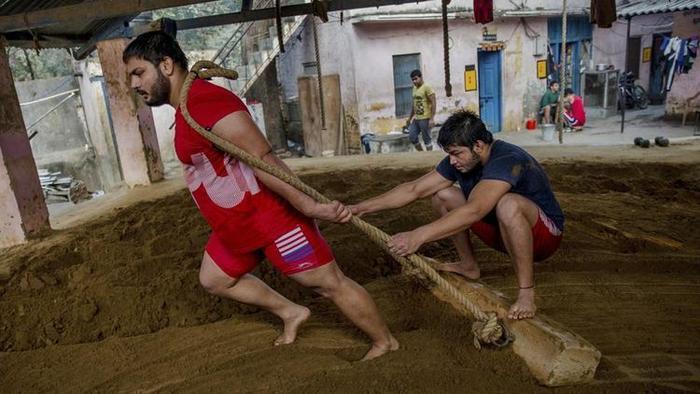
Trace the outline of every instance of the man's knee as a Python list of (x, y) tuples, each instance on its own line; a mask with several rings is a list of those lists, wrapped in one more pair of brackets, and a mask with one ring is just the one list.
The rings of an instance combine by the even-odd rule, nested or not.
[(348, 279), (339, 271), (333, 271), (324, 276), (319, 284), (311, 287), (317, 293), (325, 298), (333, 299), (339, 292), (344, 285), (344, 281)]
[(538, 217), (539, 209), (536, 204), (527, 198), (518, 194), (512, 193), (507, 193), (499, 200), (495, 208), (497, 217), (499, 222), (506, 225), (516, 222), (520, 223), (523, 217), (533, 226)]
[(450, 187), (437, 191), (431, 198), (431, 202), (434, 209), (440, 213), (442, 213), (442, 210), (450, 210), (454, 209), (459, 206), (464, 204), (466, 201), (460, 189), (453, 187)]
[(410, 142), (413, 144), (415, 144), (419, 142), (419, 138), (420, 130), (417, 126), (415, 119), (414, 121), (412, 121), (408, 128), (408, 130), (409, 134), (408, 134)]
[(237, 279), (232, 278), (228, 277), (223, 277), (215, 274), (206, 269), (202, 268), (199, 273), (199, 281), (204, 290), (211, 294), (219, 295), (224, 291), (232, 287), (236, 283)]
[(522, 209), (521, 204), (521, 197), (516, 194), (512, 193), (507, 193), (499, 200), (496, 206), (496, 214), (499, 221), (506, 222), (516, 217), (520, 213)]
[(217, 294), (221, 292), (222, 287), (219, 282), (207, 275), (203, 274), (200, 270), (199, 279), (200, 284), (204, 290), (211, 294)]

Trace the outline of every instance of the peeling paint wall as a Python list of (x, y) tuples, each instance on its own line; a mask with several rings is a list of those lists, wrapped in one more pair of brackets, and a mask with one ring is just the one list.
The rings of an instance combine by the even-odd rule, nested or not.
[[(353, 17), (360, 17), (381, 14), (416, 13), (435, 12), (439, 13), (441, 10), (441, 0), (433, 0), (425, 2), (404, 4), (400, 5), (384, 6), (380, 8), (369, 8), (354, 10), (350, 12)], [(554, 11), (562, 9), (562, 0), (494, 0), (493, 4), (495, 16), (498, 12), (507, 11), (521, 10), (528, 11)], [(568, 12), (575, 12), (580, 13), (590, 8), (590, 0), (568, 0), (567, 5)], [(467, 11), (470, 15), (473, 11), (473, 1), (452, 1), (447, 8), (451, 11), (456, 10)]]
[[(425, 81), (435, 89), (437, 97), (436, 122), (442, 122), (456, 109), (467, 108), (479, 113), (479, 91), (464, 92), (464, 65), (477, 65), (477, 52), (482, 40), (482, 25), (474, 24), (470, 17), (471, 5), (453, 2), (450, 6), (453, 18), (449, 20), (450, 48), (450, 69), (453, 97), (445, 96), (442, 38), (442, 24), (438, 14), (431, 19), (389, 21), (365, 19), (375, 14), (388, 15), (415, 11), (430, 12), (439, 11), (440, 1), (359, 10), (346, 13), (344, 24), (340, 25), (340, 13), (330, 13), (331, 21), (319, 26), (320, 51), (323, 74), (340, 74), (342, 101), (347, 115), (351, 113), (361, 133), (383, 133), (400, 130), (407, 118), (396, 118), (393, 73), (393, 55), (419, 53)], [(490, 32), (496, 32), (497, 40), (505, 42), (502, 58), (502, 131), (512, 131), (522, 129), (525, 119), (536, 110), (540, 98), (546, 88), (546, 81), (537, 79), (535, 62), (545, 56), (534, 56), (536, 49), (532, 31), (527, 33), (519, 18), (501, 18), (487, 25)], [(296, 78), (304, 73), (303, 63), (315, 61), (311, 27), (309, 23), (287, 46), (287, 52), (279, 57), (279, 78), (285, 100), (294, 99), (298, 93)], [(540, 44), (547, 41), (547, 19), (543, 17), (528, 17), (526, 21), (530, 29), (539, 35)], [(527, 2), (526, 7), (562, 8), (560, 2), (552, 1)], [(507, 1), (496, 1), (504, 9), (514, 10), (513, 4)], [(576, 5), (583, 7), (588, 3), (579, 0)]]
[[(451, 46), (450, 53), (450, 71), (453, 97), (446, 97), (444, 85), (444, 68), (442, 42), (442, 26), (440, 21), (390, 22), (356, 25), (357, 46), (356, 65), (357, 94), (360, 111), (360, 125), (362, 132), (383, 133), (401, 128), (406, 119), (396, 119), (393, 79), (393, 55), (419, 53), (421, 67), (426, 82), (435, 88), (437, 99), (436, 122), (442, 122), (456, 109), (467, 108), (478, 112), (479, 100), (478, 92), (464, 92), (464, 65), (477, 65), (477, 50), (482, 40), (482, 27), (466, 20), (451, 20), (449, 25)], [(517, 20), (507, 19), (488, 24), (489, 31), (496, 31), (498, 41), (506, 42), (502, 54), (502, 97), (503, 131), (519, 130), (528, 111), (540, 97), (526, 93), (534, 86), (539, 86), (539, 96), (544, 92), (547, 83), (536, 78), (536, 62), (534, 41), (525, 35), (523, 27)], [(547, 32), (546, 18), (529, 18), (527, 24), (545, 40)]]

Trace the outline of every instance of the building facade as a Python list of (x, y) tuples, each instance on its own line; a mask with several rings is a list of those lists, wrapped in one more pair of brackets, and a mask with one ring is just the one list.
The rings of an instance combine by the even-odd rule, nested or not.
[[(558, 62), (561, 42), (561, 1), (527, 1), (520, 6), (508, 1), (494, 1), (494, 21), (484, 25), (474, 23), (471, 2), (452, 2), (449, 7), (449, 70), (453, 96), (447, 97), (445, 86), (445, 62), (443, 48), (443, 32), (440, 0), (421, 3), (345, 12), (341, 19), (340, 13), (331, 13), (329, 22), (318, 25), (319, 47), (323, 74), (337, 74), (340, 78), (342, 101), (346, 115), (351, 117), (361, 133), (383, 133), (400, 130), (410, 111), (410, 70), (420, 69), (426, 82), (434, 88), (437, 98), (436, 122), (441, 122), (457, 109), (466, 108), (479, 113), (493, 132), (521, 130), (526, 119), (535, 116), (540, 98), (547, 86), (547, 75), (556, 79), (552, 61)], [(313, 35), (310, 18), (297, 38), (288, 44), (286, 53), (280, 55), (278, 67), (283, 99), (292, 102), (298, 95), (297, 76), (316, 72), (307, 66), (314, 63)], [(582, 65), (589, 64), (592, 34), (586, 11), (589, 1), (569, 1), (569, 54), (574, 63), (572, 85), (578, 92), (578, 78)], [(473, 76), (477, 85), (467, 83)], [(548, 69), (538, 71), (538, 64)]]

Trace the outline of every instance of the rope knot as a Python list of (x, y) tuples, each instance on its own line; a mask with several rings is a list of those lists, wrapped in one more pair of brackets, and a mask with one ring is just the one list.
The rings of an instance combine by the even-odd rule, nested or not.
[(493, 345), (497, 347), (506, 347), (513, 339), (510, 333), (502, 322), (494, 312), (487, 312), (488, 319), (474, 322), (472, 326), (472, 333), (474, 336), (474, 345), (477, 349), (481, 349), (483, 345)]
[(193, 65), (190, 70), (190, 74), (194, 74), (194, 77), (205, 79), (209, 79), (213, 77), (221, 77), (233, 80), (238, 79), (238, 73), (234, 70), (226, 69), (217, 64), (213, 62), (204, 60), (200, 60)]

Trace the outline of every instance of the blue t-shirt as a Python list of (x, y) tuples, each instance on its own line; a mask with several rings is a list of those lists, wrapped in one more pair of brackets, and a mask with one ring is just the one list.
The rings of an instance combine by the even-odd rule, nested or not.
[[(547, 175), (541, 166), (533, 157), (520, 147), (500, 140), (492, 142), (489, 160), (483, 167), (480, 163), (467, 173), (462, 173), (452, 166), (448, 156), (438, 164), (436, 169), (438, 173), (448, 180), (458, 183), (466, 198), (468, 198), (472, 190), (481, 179), (491, 179), (504, 181), (510, 184), (511, 188), (509, 192), (521, 195), (536, 203), (542, 210), (556, 225), (561, 232), (564, 228), (564, 216), (559, 204), (552, 191)], [(496, 219), (492, 212), (487, 219)]]

